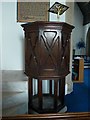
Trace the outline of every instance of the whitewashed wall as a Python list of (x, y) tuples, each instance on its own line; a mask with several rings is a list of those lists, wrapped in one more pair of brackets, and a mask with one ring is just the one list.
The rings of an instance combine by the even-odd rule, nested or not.
[(73, 48), (77, 50), (75, 52), (76, 56), (78, 54), (80, 54), (80, 50), (76, 48), (76, 43), (81, 40), (81, 37), (84, 41), (84, 33), (83, 20), (83, 16), (77, 4), (75, 2), (74, 9), (74, 23), (75, 29), (73, 31), (74, 35), (73, 33)]
[(23, 70), (24, 68), (24, 63), (23, 65), (24, 61), (23, 61), (24, 59), (24, 43), (23, 30), (20, 25), (21, 24), (17, 22), (17, 1), (16, 3), (14, 2), (3, 2), (2, 5), (2, 26), (3, 24), (2, 31), (2, 69), (5, 70)]
[[(71, 34), (70, 45), (70, 73), (66, 78), (66, 87), (65, 91), (66, 89), (66, 94), (68, 94), (72, 92), (73, 91), (73, 87), (72, 76), (72, 52), (73, 46), (72, 48), (73, 43), (73, 39), (74, 29), (73, 29)], [(68, 2), (68, 0), (66, 0), (66, 4), (69, 8), (66, 12), (65, 18), (65, 22), (67, 22), (69, 24), (74, 26), (74, 4), (75, 6), (74, 0), (71, 1), (73, 2)]]
[[(0, 19), (0, 71), (2, 68), (1, 64), (2, 60), (2, 54), (1, 56), (2, 52), (2, 19)], [(2, 3), (0, 1), (0, 18), (2, 18)]]
[(0, 117), (1, 119), (2, 111), (2, 80), (1, 82), (2, 78), (1, 80), (2, 76), (1, 70), (2, 68), (1, 64), (2, 60), (1, 56), (2, 48), (2, 18), (1, 20), (2, 16), (2, 3), (0, 1)]

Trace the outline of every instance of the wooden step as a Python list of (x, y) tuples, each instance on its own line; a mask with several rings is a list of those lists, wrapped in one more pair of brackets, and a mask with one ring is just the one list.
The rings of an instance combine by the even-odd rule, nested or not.
[[(27, 83), (28, 77), (22, 72), (24, 71), (16, 70), (11, 70), (7, 71), (2, 71), (2, 105), (0, 103), (0, 109), (1, 107), (2, 106), (2, 112), (3, 116), (15, 115), (20, 114), (25, 114), (27, 112), (28, 100), (28, 95), (27, 90), (28, 92), (28, 87)], [(1, 90), (0, 92), (1, 94)]]
[(12, 107), (5, 109), (2, 110), (2, 116), (15, 116), (20, 114), (24, 114), (28, 112), (28, 107), (26, 103), (22, 103), (17, 105), (16, 105), (13, 107)]
[(28, 78), (24, 73), (23, 71), (19, 70), (10, 70), (8, 71), (2, 71), (2, 91), (5, 92), (6, 91), (11, 92), (9, 91), (14, 92), (21, 92), (26, 91), (28, 86), (27, 87), (27, 82)]
[(25, 75), (23, 70), (2, 70), (2, 82), (5, 81), (12, 81), (10, 82), (15, 81), (27, 81), (28, 77)]
[(13, 82), (9, 81), (3, 81), (2, 84), (2, 91), (5, 92), (22, 92), (26, 91), (28, 87), (27, 82), (28, 81), (11, 81)]
[(6, 92), (8, 93), (3, 93), (2, 96), (2, 109), (11, 108), (9, 107), (14, 107), (16, 104), (16, 106), (22, 103), (28, 103), (28, 96), (27, 92), (19, 93), (11, 92), (13, 93)]

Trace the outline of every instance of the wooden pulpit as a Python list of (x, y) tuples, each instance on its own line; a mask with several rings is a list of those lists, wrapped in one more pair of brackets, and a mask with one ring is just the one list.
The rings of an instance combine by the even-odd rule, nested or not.
[[(60, 111), (65, 105), (64, 101), (65, 91), (65, 78), (70, 72), (69, 73), (70, 55), (70, 38), (72, 30), (74, 27), (66, 23), (62, 22), (51, 22), (35, 21), (37, 22), (28, 23), (20, 25), (24, 28), (25, 34), (25, 72), (28, 77), (29, 77), (28, 84), (28, 110), (32, 109), (33, 110), (38, 113), (52, 113)], [(43, 88), (42, 83), (44, 80), (48, 80), (49, 82), (49, 92), (47, 93), (43, 93), (42, 90)], [(33, 95), (33, 83), (34, 79), (37, 79), (37, 94)], [(52, 86), (52, 81), (54, 81), (54, 86)]]

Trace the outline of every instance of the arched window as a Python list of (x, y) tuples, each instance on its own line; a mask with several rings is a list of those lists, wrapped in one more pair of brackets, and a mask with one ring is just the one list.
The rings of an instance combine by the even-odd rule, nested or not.
[(89, 56), (90, 56), (90, 27), (89, 27), (86, 38), (86, 55)]

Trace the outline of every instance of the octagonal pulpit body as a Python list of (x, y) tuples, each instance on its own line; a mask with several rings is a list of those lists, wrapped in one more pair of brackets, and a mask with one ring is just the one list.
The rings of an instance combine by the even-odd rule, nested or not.
[[(24, 24), (21, 26), (24, 28), (25, 34), (25, 72), (28, 77), (29, 77), (28, 84), (28, 97), (29, 95), (28, 104), (28, 109), (32, 108), (34, 110), (39, 113), (48, 113), (57, 112), (62, 109), (64, 105), (65, 85), (65, 75), (66, 77), (69, 73), (70, 52), (70, 38), (72, 30), (74, 27), (66, 23), (62, 22), (48, 22), (38, 21), (36, 22)], [(42, 80), (49, 80), (49, 93), (45, 94), (42, 93)], [(38, 91), (37, 95), (33, 95), (33, 78), (37, 79), (38, 83), (37, 87)], [(53, 79), (54, 81), (54, 91), (52, 91), (52, 86), (53, 88), (52, 81)], [(59, 94), (58, 92), (59, 89)]]
[(41, 22), (36, 22), (24, 24), (21, 26), (24, 27), (25, 33), (25, 39), (26, 37), (25, 44), (25, 73), (33, 78), (47, 77), (51, 77), (57, 78), (68, 75), (69, 71), (70, 51), (70, 38), (71, 32), (73, 28), (74, 27), (66, 23), (56, 22), (43, 22), (39, 21)]

